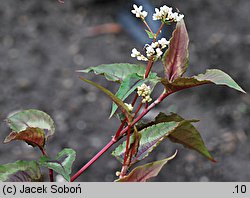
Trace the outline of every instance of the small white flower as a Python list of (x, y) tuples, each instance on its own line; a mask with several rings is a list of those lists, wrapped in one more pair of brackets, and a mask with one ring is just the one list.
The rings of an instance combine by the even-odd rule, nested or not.
[(137, 58), (137, 60), (148, 61), (148, 59), (140, 53), (137, 49), (133, 48), (132, 50), (131, 57)]
[(154, 48), (155, 48), (159, 46), (159, 43), (158, 42), (154, 42), (150, 45)]
[(147, 18), (145, 17), (149, 14), (145, 11), (144, 11), (142, 12), (141, 13), (141, 18), (144, 18), (142, 19)]
[(138, 18), (144, 19), (147, 15), (148, 13), (146, 11), (142, 11), (143, 7), (141, 6), (138, 7), (138, 6), (134, 4), (133, 7), (135, 9), (130, 11), (134, 14), (136, 14), (134, 15)]
[(148, 87), (145, 83), (141, 85), (142, 86), (137, 87), (137, 92), (138, 96), (141, 96), (142, 98), (142, 103), (144, 103), (152, 101), (151, 97), (150, 96), (151, 90), (149, 85)]
[(130, 104), (124, 103), (127, 107), (130, 112), (132, 112), (133, 108), (134, 107)]
[(148, 60), (145, 56), (141, 55), (141, 60), (144, 61), (148, 61)]
[(178, 12), (173, 12), (173, 8), (171, 7), (169, 7), (165, 5), (161, 7), (159, 8), (161, 9), (155, 8), (155, 13), (153, 15), (153, 20), (162, 20), (166, 21), (165, 20), (169, 21), (174, 20), (172, 21), (177, 22), (184, 18), (184, 15), (182, 14), (176, 13)]
[(137, 49), (133, 48), (132, 50), (131, 57), (137, 58), (137, 60), (148, 61), (148, 59), (140, 53)]
[(178, 13), (176, 12), (171, 13), (169, 14), (169, 18), (175, 20), (176, 18), (177, 16), (178, 18)]
[(155, 52), (154, 48), (150, 45), (148, 45), (148, 48), (147, 46), (146, 51), (147, 57), (152, 57), (155, 53)]
[(148, 59), (144, 56), (140, 54), (141, 55), (137, 56), (137, 60), (142, 61), (148, 61)]
[(177, 22), (181, 21), (184, 17), (184, 15), (183, 14), (179, 14), (177, 17), (176, 15), (175, 22)]
[(163, 49), (167, 47), (167, 44), (168, 46), (170, 42), (167, 40), (165, 39), (167, 38), (163, 38), (159, 40), (158, 41), (158, 42), (161, 46), (162, 50)]
[(160, 6), (160, 10), (165, 14), (169, 14), (167, 13), (172, 12), (172, 8), (165, 5), (161, 7)]
[(157, 8), (155, 8), (155, 13), (153, 15), (153, 20), (161, 20), (163, 16), (162, 17), (163, 13)]
[(161, 49), (159, 48), (156, 49), (157, 57), (160, 57), (163, 53)]
[(140, 55), (140, 52), (135, 48), (132, 49), (131, 57), (136, 57)]

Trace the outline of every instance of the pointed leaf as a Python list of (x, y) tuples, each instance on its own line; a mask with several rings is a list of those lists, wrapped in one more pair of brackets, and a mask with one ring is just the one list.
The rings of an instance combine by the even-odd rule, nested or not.
[[(144, 83), (148, 84), (151, 88), (151, 90), (152, 92), (155, 86), (159, 81), (159, 79), (156, 75), (155, 73), (151, 73), (147, 79), (143, 79), (143, 77), (138, 75), (134, 73), (127, 76), (121, 84), (119, 89), (116, 94), (117, 97), (123, 101), (129, 96), (136, 90), (138, 86), (142, 85)], [(118, 107), (115, 103), (113, 103), (111, 112), (110, 117), (114, 116), (113, 115), (116, 111)]]
[(147, 30), (145, 30), (149, 38), (152, 39), (155, 37), (155, 34), (154, 34)]
[(92, 72), (93, 72), (98, 75), (104, 75), (107, 80), (121, 83), (128, 75), (135, 73), (140, 76), (144, 76), (145, 72), (146, 71), (145, 66), (132, 64), (126, 63), (121, 63), (117, 64), (105, 64), (98, 66), (94, 67), (90, 67), (84, 70), (78, 70), (77, 72), (87, 73)]
[(76, 157), (76, 152), (72, 149), (67, 148), (65, 149), (64, 149), (60, 152), (58, 154), (55, 160), (53, 160), (45, 156), (42, 156), (39, 161), (39, 164), (44, 167), (51, 169), (63, 176), (67, 181), (70, 181), (70, 177), (72, 165)]
[(179, 143), (185, 146), (198, 152), (204, 156), (208, 159), (212, 161), (215, 161), (210, 154), (204, 143), (200, 134), (197, 130), (191, 123), (193, 122), (197, 122), (197, 120), (190, 120), (192, 121), (185, 120), (180, 116), (176, 114), (172, 113), (171, 115), (166, 115), (163, 113), (159, 113), (159, 115), (154, 119), (156, 120), (152, 122), (145, 125), (144, 127), (159, 123), (171, 122), (175, 121), (176, 122), (180, 122), (181, 124), (177, 127), (170, 133), (168, 137), (172, 142)]
[(54, 122), (49, 115), (42, 111), (33, 109), (29, 109), (29, 110), (20, 111), (16, 113), (13, 115), (9, 116), (6, 120), (9, 126), (13, 131), (18, 133), (19, 132), (24, 131), (28, 128), (39, 128), (44, 130), (46, 139), (54, 134), (55, 130)]
[(14, 140), (20, 140), (24, 141), (30, 145), (34, 146), (32, 147), (38, 146), (39, 148), (43, 148), (45, 144), (45, 134), (44, 130), (43, 130), (39, 128), (35, 128), (29, 127), (25, 130), (20, 132), (12, 132), (5, 138), (4, 143), (8, 143)]
[(112, 99), (112, 101), (116, 103), (116, 104), (124, 114), (129, 121), (133, 120), (132, 119), (132, 115), (129, 112), (129, 111), (128, 107), (124, 104), (122, 100), (121, 100), (116, 96), (108, 90), (100, 85), (97, 84), (89, 80), (82, 77), (80, 77), (80, 79), (98, 88), (99, 89)]
[(167, 162), (171, 160), (176, 156), (177, 152), (172, 156), (163, 160), (157, 161), (140, 166), (136, 167), (134, 170), (133, 169), (129, 175), (115, 181), (118, 182), (145, 182), (150, 179), (150, 178), (155, 177), (158, 175), (162, 168)]
[(229, 75), (222, 71), (217, 69), (209, 69), (211, 70), (206, 70), (206, 73), (204, 74), (199, 74), (198, 76), (194, 76), (189, 78), (179, 78), (175, 80), (171, 83), (166, 80), (164, 80), (161, 82), (165, 85), (166, 89), (169, 89), (173, 91), (176, 91), (184, 89), (201, 85), (205, 84), (209, 84), (212, 83), (218, 85), (224, 85), (237, 90), (241, 92), (246, 93)]
[(163, 63), (165, 71), (166, 78), (171, 82), (180, 77), (184, 74), (187, 68), (188, 64), (188, 51), (189, 39), (184, 20), (181, 20), (181, 21), (177, 23), (176, 28), (173, 33), (171, 40), (170, 38), (170, 43), (169, 47), (163, 57)]
[(41, 176), (41, 172), (40, 171), (39, 166), (36, 161), (16, 161), (15, 163), (11, 163), (2, 165), (0, 165), (0, 181), (3, 182), (32, 182), (40, 180)]
[[(178, 127), (180, 123), (178, 122), (172, 121), (174, 122), (170, 122), (160, 123), (156, 124), (143, 129), (144, 130), (138, 131), (141, 135), (139, 146), (138, 150), (136, 154), (131, 160), (131, 164), (133, 164), (143, 159), (149, 155), (160, 143), (162, 141)], [(124, 155), (126, 148), (126, 141), (125, 141), (115, 149), (112, 153), (112, 155), (116, 157), (119, 162), (123, 163)], [(134, 135), (132, 135), (130, 139), (131, 145), (134, 141)]]

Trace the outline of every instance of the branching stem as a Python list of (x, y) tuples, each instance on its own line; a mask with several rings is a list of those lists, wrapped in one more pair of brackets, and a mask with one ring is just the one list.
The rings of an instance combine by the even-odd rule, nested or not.
[[(100, 157), (114, 144), (128, 131), (128, 127), (127, 125), (120, 133), (120, 135), (118, 139), (112, 138), (110, 142), (98, 153), (85, 165), (71, 178), (71, 182), (75, 181), (75, 179), (76, 179), (90, 166)], [(133, 126), (143, 117), (153, 108), (162, 101), (168, 96), (174, 92), (167, 92), (169, 93), (164, 93), (159, 96), (159, 98), (152, 103), (151, 104), (148, 108), (144, 109), (142, 113), (136, 118), (134, 120), (131, 124), (131, 128)]]
[[(173, 93), (173, 92), (164, 93), (159, 96), (157, 100), (156, 100), (148, 106), (148, 104), (145, 105), (145, 108), (137, 118), (136, 116), (139, 112), (142, 106), (141, 102), (134, 114), (132, 123), (128, 122), (128, 126), (124, 127), (128, 119), (124, 119), (120, 126), (115, 135), (107, 145), (100, 151), (85, 165), (71, 178), (71, 182), (75, 181), (80, 175), (100, 157), (114, 144), (120, 139), (127, 133), (126, 152), (125, 151), (124, 161), (121, 173), (121, 177), (125, 176), (128, 167), (126, 162), (127, 162), (128, 153), (129, 149), (130, 131), (132, 126), (133, 126), (142, 118), (153, 108), (162, 101), (169, 95)], [(164, 23), (163, 22), (155, 35), (152, 30), (149, 26), (145, 20), (143, 20), (144, 23), (148, 29), (154, 36), (153, 42), (155, 42), (163, 27), (164, 27)], [(154, 62), (154, 60), (149, 60), (146, 69), (144, 77), (144, 79), (148, 78), (150, 72)], [(132, 103), (132, 106), (134, 106), (138, 98), (138, 94), (137, 93)]]

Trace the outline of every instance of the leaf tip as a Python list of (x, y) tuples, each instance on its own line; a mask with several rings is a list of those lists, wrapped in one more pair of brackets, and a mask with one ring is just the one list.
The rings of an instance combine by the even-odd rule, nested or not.
[(176, 150), (174, 154), (169, 158), (167, 159), (171, 160), (175, 158), (178, 152), (178, 150)]

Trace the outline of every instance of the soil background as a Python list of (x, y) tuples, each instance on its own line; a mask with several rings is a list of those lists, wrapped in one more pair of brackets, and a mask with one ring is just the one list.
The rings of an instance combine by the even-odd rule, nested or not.
[[(48, 143), (48, 152), (50, 156), (54, 156), (63, 148), (69, 147), (77, 150), (77, 158), (73, 167), (73, 174), (110, 140), (111, 136), (118, 127), (117, 119), (108, 119), (111, 103), (107, 97), (95, 88), (87, 85), (80, 81), (75, 70), (106, 63), (115, 63), (124, 62), (139, 63), (129, 56), (133, 47), (142, 48), (126, 31), (115, 33), (101, 34), (93, 36), (88, 35), (88, 28), (102, 24), (117, 22), (117, 13), (123, 6), (121, 1), (106, 1), (98, 2), (79, 0), (65, 0), (65, 4), (60, 4), (55, 0), (2, 0), (0, 6), (0, 119), (4, 120), (9, 114), (22, 109), (36, 108), (44, 111), (51, 115), (55, 121), (57, 130), (55, 135)], [(167, 141), (163, 142), (144, 162), (162, 159), (170, 155), (178, 148), (179, 152), (177, 157), (169, 163), (153, 181), (250, 181), (250, 132), (249, 128), (250, 112), (250, 94), (243, 94), (228, 88), (210, 85), (184, 91), (170, 97), (165, 103), (158, 106), (145, 117), (151, 120), (159, 111), (166, 112), (174, 111), (187, 119), (197, 119), (201, 120), (196, 125), (205, 141), (208, 148), (218, 163), (212, 163), (197, 153)], [(209, 68), (216, 68), (227, 71), (248, 93), (250, 80), (250, 0), (183, 0), (169, 1), (151, 0), (152, 4), (158, 6), (165, 4), (175, 6), (185, 14), (185, 19), (190, 38), (190, 65), (186, 75), (192, 75), (200, 73)], [(113, 147), (81, 176), (78, 181), (112, 181), (116, 179), (115, 172), (120, 169), (120, 164), (109, 154)], [(14, 142), (6, 145), (0, 144), (0, 164), (12, 162), (19, 159), (33, 159), (39, 157), (39, 151), (32, 148), (21, 142)], [(100, 76), (89, 75), (88, 77), (115, 92), (118, 87)], [(0, 130), (1, 134), (0, 139), (2, 143), (9, 130), (5, 123), (1, 122)], [(155, 70), (162, 71), (161, 65), (156, 65)], [(129, 16), (131, 10), (127, 9)]]

